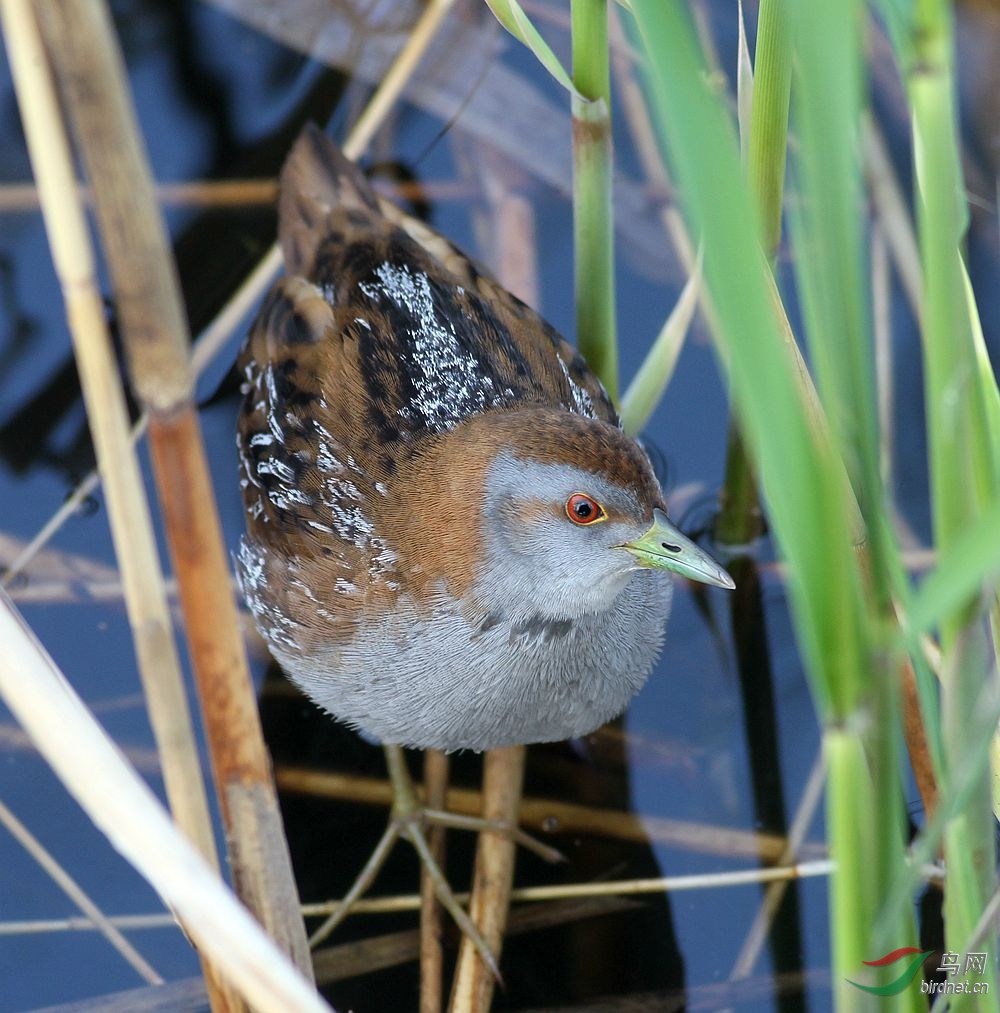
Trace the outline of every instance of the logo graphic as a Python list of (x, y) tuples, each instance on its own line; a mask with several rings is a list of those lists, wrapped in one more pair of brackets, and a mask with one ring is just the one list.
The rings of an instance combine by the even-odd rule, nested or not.
[(931, 954), (934, 950), (922, 951), (914, 947), (903, 947), (892, 951), (875, 960), (862, 962), (867, 966), (874, 967), (883, 967), (895, 963), (905, 957), (912, 957), (901, 974), (892, 981), (880, 986), (869, 986), (847, 979), (850, 984), (870, 994), (881, 996), (890, 996), (898, 994), (910, 984), (919, 971), (924, 960)]

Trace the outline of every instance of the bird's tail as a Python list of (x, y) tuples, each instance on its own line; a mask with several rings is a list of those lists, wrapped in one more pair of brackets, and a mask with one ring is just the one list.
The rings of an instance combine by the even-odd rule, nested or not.
[(370, 185), (362, 173), (314, 123), (308, 123), (300, 134), (285, 162), (280, 177), (279, 216), (279, 235), (287, 272), (291, 274), (305, 273), (313, 262), (319, 242), (330, 234), (324, 224), (331, 211), (339, 209), (367, 216), (379, 216), (378, 201)]

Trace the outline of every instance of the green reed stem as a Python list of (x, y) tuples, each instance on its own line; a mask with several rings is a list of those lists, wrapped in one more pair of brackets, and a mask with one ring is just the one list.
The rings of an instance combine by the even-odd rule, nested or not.
[(612, 397), (617, 400), (618, 386), (617, 342), (615, 317), (614, 248), (612, 204), (612, 157), (610, 77), (607, 0), (573, 0), (571, 8), (572, 24), (573, 82), (581, 98), (573, 95), (575, 292), (576, 296), (577, 342), (581, 352), (602, 380)]
[[(941, 0), (918, 1), (908, 42), (911, 47), (908, 88), (913, 117), (914, 149), (919, 192), (918, 217), (925, 297), (922, 323), (925, 366), (925, 387), (935, 540), (942, 553), (954, 545), (987, 505), (997, 500), (998, 482), (984, 385), (993, 383), (978, 367), (974, 330), (966, 294), (961, 248), (968, 218), (959, 155), (952, 56), (953, 40), (950, 6)], [(982, 766), (966, 805), (949, 821), (945, 833), (945, 855), (949, 873), (946, 895), (946, 942), (954, 950), (970, 937), (995, 886), (993, 824), (988, 767)], [(986, 639), (981, 608), (973, 598), (945, 618), (940, 627), (943, 655), (942, 718), (947, 777), (967, 764), (968, 730), (979, 711), (984, 672), (988, 672)], [(960, 998), (954, 1009), (997, 1009), (996, 974), (989, 965), (990, 998)]]
[[(867, 667), (861, 677), (861, 694), (848, 717), (846, 729), (827, 725), (825, 742), (849, 734), (862, 750), (863, 764), (831, 769), (828, 821), (831, 847), (838, 855), (842, 872), (832, 884), (831, 909), (835, 975), (842, 1006), (859, 1003), (861, 993), (845, 980), (885, 980), (863, 974), (857, 950), (879, 954), (917, 940), (911, 912), (900, 909), (892, 920), (879, 921), (880, 909), (904, 867), (904, 802), (899, 775), (902, 748), (896, 679), (902, 663), (890, 593), (899, 561), (881, 478), (872, 327), (868, 307), (863, 181), (858, 159), (865, 94), (863, 34), (864, 5), (857, 1), (830, 5), (792, 5), (789, 9), (797, 65), (795, 110), (797, 200), (791, 221), (796, 277), (814, 371), (834, 442), (843, 460), (862, 511), (867, 541), (858, 553)], [(899, 995), (896, 1006), (913, 1008), (920, 998), (916, 990)]]
[[(869, 331), (860, 301), (859, 201), (844, 201), (860, 185), (856, 166), (827, 194), (820, 174), (810, 180), (810, 200), (822, 207), (816, 218), (803, 218), (796, 252), (804, 273), (814, 247), (820, 247), (824, 265), (833, 264), (845, 303), (821, 326), (806, 307), (812, 356), (826, 355), (819, 377), (825, 417), (817, 420), (810, 412), (793, 351), (782, 339), (770, 298), (768, 268), (760, 249), (762, 195), (750, 188), (768, 179), (771, 213), (781, 206), (775, 199), (775, 173), (764, 173), (760, 164), (745, 188), (727, 110), (703, 86), (704, 70), (681, 5), (632, 0), (650, 62), (650, 90), (694, 232), (703, 236), (706, 281), (717, 311), (744, 434), (758, 467), (775, 537), (789, 570), (788, 593), (815, 697), (825, 725), (824, 741), (830, 761), (828, 808), (829, 844), (839, 863), (831, 894), (834, 946), (833, 973), (844, 1008), (861, 1009), (866, 995), (844, 981), (857, 976), (882, 940), (875, 935), (876, 912), (891, 875), (904, 867), (895, 706), (885, 634), (873, 605), (851, 523), (853, 493), (845, 482), (845, 464), (858, 456), (850, 421), (853, 399), (865, 396), (866, 384), (853, 373)], [(856, 5), (801, 5), (787, 15), (801, 38), (838, 47), (840, 65), (824, 60), (820, 70), (804, 66), (802, 76), (834, 75), (827, 88), (844, 85), (828, 124), (832, 137), (812, 137), (813, 147), (802, 155), (804, 170), (818, 164), (823, 142), (842, 142), (857, 128), (861, 15)], [(891, 938), (880, 952), (915, 942), (912, 920), (903, 914), (887, 928)], [(807, 280), (806, 302), (827, 306), (823, 285)], [(827, 348), (828, 333), (847, 319), (854, 333)], [(791, 25), (773, 27), (787, 40)], [(774, 131), (768, 149), (778, 157)], [(901, 1008), (914, 1008), (906, 997)], [(806, 81), (807, 96), (816, 90)]]
[[(762, 0), (759, 10), (747, 169), (748, 184), (759, 214), (762, 247), (772, 261), (780, 245), (791, 77), (792, 50), (784, 9), (785, 0)], [(753, 467), (736, 420), (729, 425), (725, 478), (720, 499), (720, 511), (715, 526), (715, 538), (721, 544), (731, 546), (747, 545), (763, 533), (763, 519)]]

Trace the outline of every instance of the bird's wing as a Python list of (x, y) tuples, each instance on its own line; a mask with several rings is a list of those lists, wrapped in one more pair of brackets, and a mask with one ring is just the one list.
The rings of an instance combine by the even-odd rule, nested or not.
[[(343, 316), (350, 331), (364, 331), (347, 350), (343, 370), (363, 372), (372, 403), (385, 402), (398, 410), (400, 432), (443, 431), (459, 423), (469, 412), (516, 407), (520, 403), (548, 404), (617, 424), (615, 411), (602, 385), (574, 348), (540, 317), (438, 234), (376, 197), (364, 176), (317, 128), (310, 126), (302, 133), (286, 163), (281, 180), (281, 240), (289, 274), (305, 276)], [(392, 438), (396, 423), (390, 419), (385, 436)], [(398, 374), (398, 381), (389, 383), (389, 372)]]
[(308, 126), (296, 143), (281, 176), (280, 235), (288, 273), (270, 292), (240, 354), (245, 396), (239, 439), (247, 512), (264, 524), (275, 512), (321, 534), (330, 527), (341, 541), (369, 550), (370, 523), (363, 508), (391, 478), (394, 468), (425, 437), (449, 431), (471, 415), (532, 405), (557, 407), (618, 425), (617, 414), (599, 381), (574, 348), (548, 324), (435, 232), (397, 217), (435, 251), (430, 253), (406, 229), (388, 219), (364, 176), (317, 128)]

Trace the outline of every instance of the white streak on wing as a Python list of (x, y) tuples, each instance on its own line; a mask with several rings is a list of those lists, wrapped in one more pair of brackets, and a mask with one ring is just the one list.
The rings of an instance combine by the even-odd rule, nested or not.
[(295, 632), (298, 625), (282, 611), (274, 594), (265, 599), (265, 591), (268, 585), (266, 558), (261, 549), (247, 538), (243, 536), (236, 558), (238, 579), (248, 607), (261, 634), (268, 643), (298, 653), (300, 649)]
[(571, 394), (573, 407), (578, 414), (590, 418), (596, 418), (595, 410), (592, 397), (587, 390), (579, 385), (571, 378), (566, 365), (562, 358), (557, 356), (563, 374), (565, 378)]
[(277, 414), (278, 400), (273, 368), (268, 364), (262, 372), (263, 379), (267, 394), (266, 418), (270, 432), (279, 442), (283, 442), (284, 432)]
[(414, 394), (412, 401), (399, 410), (402, 416), (436, 431), (451, 429), (469, 415), (485, 410), (495, 402), (499, 394), (491, 377), (484, 375), (477, 360), (460, 344), (453, 323), (441, 319), (435, 310), (429, 280), (424, 272), (417, 272), (404, 265), (383, 263), (374, 271), (378, 282), (362, 282), (358, 288), (373, 300), (389, 299), (410, 315), (415, 324), (406, 333), (412, 350), (410, 363)]
[(266, 458), (257, 463), (256, 470), (258, 475), (269, 474), (277, 478), (277, 483), (266, 490), (266, 494), (275, 507), (279, 509), (290, 510), (294, 505), (313, 506), (313, 498), (296, 484), (296, 478), (294, 470), (284, 462), (276, 458)]
[(238, 553), (239, 573), (241, 587), (245, 595), (258, 593), (266, 583), (265, 566), (265, 555), (245, 537), (241, 539)]
[(270, 497), (273, 503), (278, 507), (282, 509), (289, 509), (291, 504), (306, 506), (313, 506), (313, 500), (311, 496), (296, 486), (291, 486), (281, 489), (274, 489), (270, 491)]
[(257, 474), (271, 474), (279, 481), (285, 483), (291, 483), (295, 477), (293, 469), (282, 461), (275, 458), (266, 458), (257, 463)]
[(303, 593), (309, 600), (315, 604), (319, 604), (319, 601), (311, 589), (299, 578), (291, 578), (289, 581), (290, 586), (294, 587)]
[(335, 476), (343, 470), (343, 466), (334, 453), (331, 444), (324, 441), (319, 443), (316, 455), (316, 466), (323, 472), (331, 476)]
[[(364, 498), (358, 484), (345, 476), (351, 473), (359, 480), (369, 478), (360, 464), (315, 416), (311, 420), (314, 437), (312, 454), (304, 456), (302, 450), (296, 452), (305, 466), (316, 468), (320, 478), (318, 492), (304, 492), (298, 470), (279, 452), (286, 444), (290, 427), (301, 432), (301, 421), (279, 398), (277, 377), (272, 364), (247, 363), (244, 390), (260, 392), (253, 408), (264, 417), (267, 427), (249, 437), (245, 446), (239, 448), (245, 483), (252, 483), (265, 495), (246, 505), (248, 518), (262, 523), (270, 520), (264, 502), (291, 512), (300, 506), (314, 508), (299, 520), (321, 535), (358, 547), (370, 558), (370, 576), (382, 579), (393, 570), (398, 557), (385, 542), (374, 535), (374, 528), (364, 508)], [(259, 593), (247, 598), (260, 628), (268, 640), (294, 647), (283, 631), (291, 625), (287, 616), (279, 615), (269, 600), (266, 606)], [(426, 279), (421, 278), (422, 286), (414, 289), (414, 312), (434, 316), (430, 291)], [(256, 561), (258, 573), (262, 563), (245, 542), (241, 566), (245, 569)], [(289, 584), (316, 604), (315, 594), (300, 578), (293, 578)], [(340, 577), (336, 588), (343, 593), (355, 593), (357, 585), (345, 577)], [(424, 378), (422, 389), (425, 403), (434, 393), (429, 376)], [(270, 457), (266, 451), (254, 461), (247, 448), (274, 448)], [(438, 329), (450, 342), (458, 356), (457, 339)], [(359, 315), (355, 323), (370, 330), (371, 323)], [(323, 288), (323, 294), (332, 305), (334, 292)], [(328, 411), (328, 401), (320, 396), (319, 407)], [(389, 491), (379, 482), (376, 491), (383, 496)], [(260, 480), (265, 476), (274, 476), (266, 485)], [(429, 403), (414, 412), (431, 410)]]
[(373, 535), (369, 541), (369, 547), (372, 553), (369, 571), (373, 577), (380, 577), (393, 571), (398, 556), (382, 538)]

